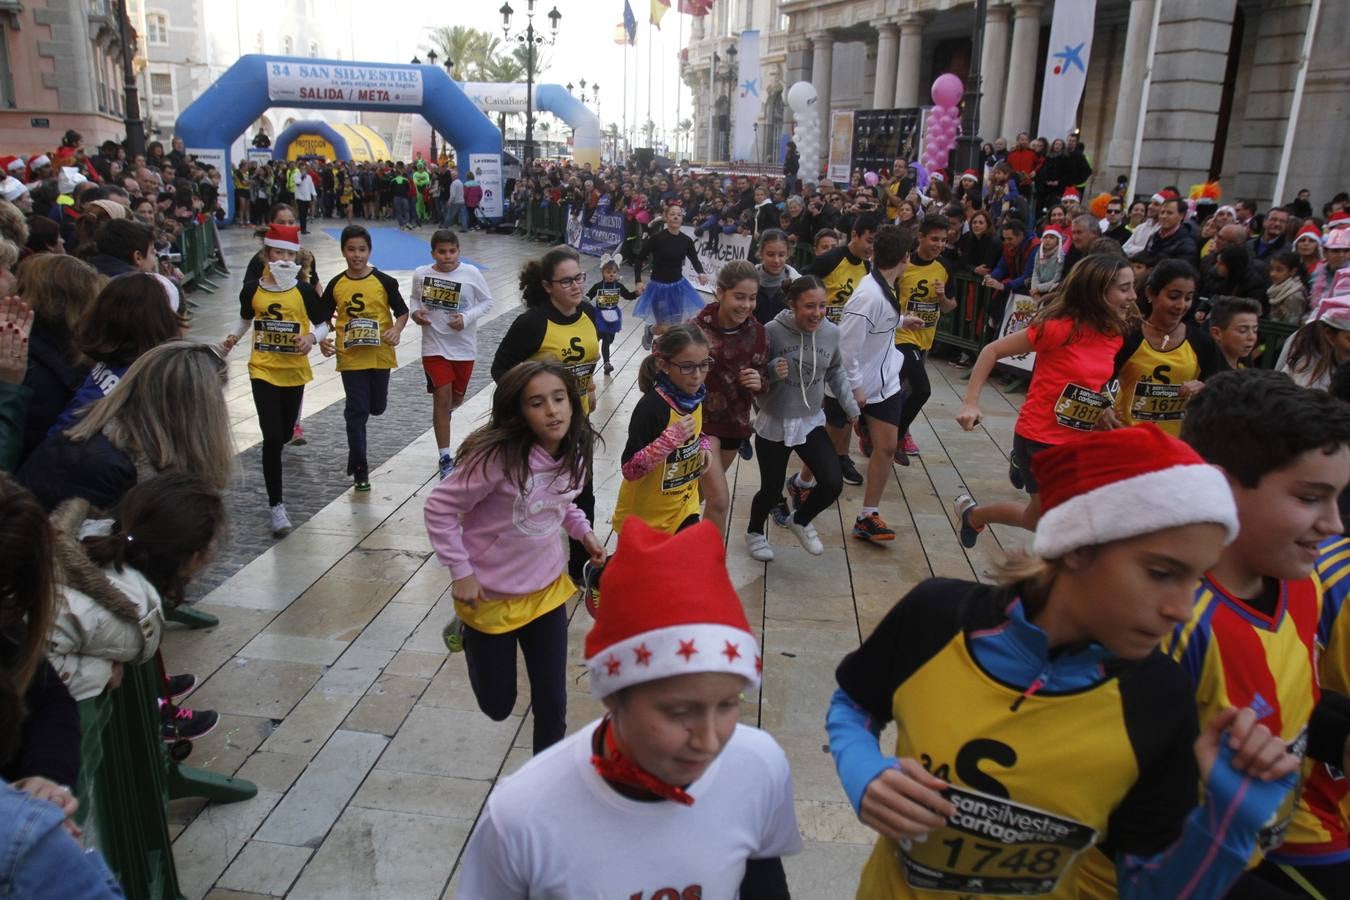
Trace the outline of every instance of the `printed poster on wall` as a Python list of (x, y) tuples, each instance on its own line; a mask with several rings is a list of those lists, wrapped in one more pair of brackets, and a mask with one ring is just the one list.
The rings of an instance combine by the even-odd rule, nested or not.
[(696, 288), (707, 293), (711, 293), (715, 285), (717, 273), (724, 264), (736, 260), (748, 260), (753, 236), (736, 234), (695, 237), (693, 227), (685, 226), (680, 230), (694, 240), (700, 262), (707, 276), (707, 285), (701, 284), (697, 273), (688, 261), (684, 262), (683, 275)]
[(413, 67), (376, 66), (321, 62), (278, 61), (267, 63), (267, 81), (268, 97), (274, 104), (285, 105), (295, 102), (403, 106), (420, 106), (423, 98), (423, 83), (421, 70)]
[[(1002, 323), (999, 334), (1000, 338), (1027, 328), (1036, 312), (1038, 303), (1028, 295), (1017, 294), (1009, 298), (1006, 304)], [(1007, 357), (1000, 360), (1001, 364), (1017, 368), (1030, 373), (1034, 366), (1036, 353), (1032, 352), (1024, 355)]]
[(503, 214), (503, 185), (501, 177), (501, 156), (495, 152), (485, 154), (470, 154), (469, 164), (483, 191), (479, 214), (489, 218), (500, 218)]
[(854, 115), (853, 111), (831, 111), (831, 117), (827, 178), (833, 182), (847, 184), (850, 178), (852, 166), (853, 123)]
[(624, 212), (611, 210), (609, 197), (604, 197), (591, 216), (589, 224), (583, 224), (583, 212), (579, 210), (569, 214), (566, 235), (568, 244), (584, 254), (595, 256), (617, 251), (623, 240), (625, 220)]

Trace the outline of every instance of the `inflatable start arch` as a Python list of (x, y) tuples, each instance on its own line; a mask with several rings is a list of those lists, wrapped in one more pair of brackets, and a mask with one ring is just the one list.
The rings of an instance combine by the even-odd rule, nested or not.
[[(600, 119), (576, 97), (559, 84), (535, 84), (533, 95), (534, 111), (550, 112), (565, 122), (573, 131), (572, 161), (579, 166), (590, 163), (595, 170), (601, 165), (602, 136)], [(459, 85), (475, 106), (487, 113), (499, 112), (510, 113), (525, 112), (527, 89), (524, 83), (490, 83), (464, 82)]]
[(411, 113), (421, 114), (455, 149), (457, 159), (472, 167), (483, 189), (483, 214), (491, 218), (502, 216), (503, 191), (501, 134), (442, 68), (429, 65), (392, 65), (251, 54), (242, 57), (178, 117), (174, 131), (183, 139), (186, 152), (222, 171), (222, 184), (229, 186), (226, 216), (233, 216), (233, 180), (227, 172), (234, 163), (230, 146), (270, 106)]

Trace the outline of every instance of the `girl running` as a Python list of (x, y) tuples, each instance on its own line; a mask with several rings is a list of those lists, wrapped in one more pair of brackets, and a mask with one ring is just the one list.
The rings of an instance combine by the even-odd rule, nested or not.
[(267, 270), (260, 282), (246, 282), (240, 294), (240, 319), (234, 331), (226, 336), (222, 348), (227, 355), (251, 327), (254, 340), (248, 368), (263, 441), (262, 459), (273, 537), (284, 537), (293, 529), (284, 504), (281, 457), (283, 445), (293, 438), (305, 386), (313, 377), (307, 354), (329, 334), (329, 322), (335, 311), (332, 301), (320, 298), (311, 285), (298, 280), (300, 268), (296, 260), (301, 245), (298, 226), (272, 225), (264, 238)]
[(390, 372), (397, 364), (395, 350), (409, 316), (397, 280), (368, 264), (372, 246), (370, 234), (364, 227), (349, 225), (340, 234), (340, 248), (349, 268), (329, 281), (322, 300), (337, 311), (335, 349), (323, 348), (325, 357), (335, 353), (346, 397), (344, 410), (348, 447), (347, 475), (354, 477), (356, 491), (370, 491), (366, 430), (369, 417), (382, 415), (387, 407)]
[[(705, 298), (683, 277), (683, 262), (687, 259), (699, 276), (700, 284), (706, 284), (707, 279), (692, 239), (680, 231), (685, 211), (677, 202), (667, 206), (663, 215), (665, 228), (652, 235), (634, 257), (633, 263), (640, 296), (634, 314), (655, 325), (666, 326), (684, 321), (705, 307)], [(641, 283), (643, 263), (651, 258), (651, 281)]]
[(585, 653), (592, 694), (604, 704), (604, 715), (573, 733), (550, 753), (535, 757), (492, 791), (466, 849), (458, 896), (499, 900), (588, 897), (784, 899), (788, 893), (781, 857), (800, 851), (801, 839), (793, 809), (791, 774), (784, 753), (767, 733), (738, 722), (741, 694), (759, 684), (760, 652), (725, 568), (725, 549), (715, 529), (703, 523), (674, 535), (659, 534), (636, 520), (623, 533), (607, 576), (607, 611), (586, 636)]
[(975, 362), (957, 421), (966, 432), (982, 423), (979, 396), (998, 359), (1035, 352), (1036, 362), (1028, 392), (1017, 419), (1011, 455), (1010, 478), (1017, 489), (1025, 488), (1031, 496), (1029, 503), (1008, 502), (979, 506), (969, 493), (962, 493), (955, 500), (961, 543), (972, 548), (988, 523), (1005, 524), (1034, 530), (1040, 517), (1039, 487), (1030, 464), (1036, 453), (1093, 430), (1103, 412), (1113, 404), (1110, 396), (1103, 392), (1115, 368), (1115, 357), (1135, 316), (1134, 273), (1128, 260), (1108, 255), (1089, 255), (1078, 262), (1054, 299), (1041, 309), (1029, 327), (986, 345)]
[[(576, 381), (583, 415), (589, 415), (595, 401), (593, 373), (600, 354), (594, 307), (583, 298), (583, 287), (586, 277), (581, 268), (579, 254), (569, 247), (561, 246), (547, 251), (539, 260), (527, 262), (521, 270), (518, 281), (527, 310), (515, 319), (498, 346), (491, 369), (492, 378), (499, 382), (512, 367), (526, 360), (551, 360), (561, 363)], [(594, 520), (594, 498), (590, 459), (588, 455), (583, 486), (575, 501), (588, 520)], [(568, 571), (574, 582), (582, 582), (584, 564), (590, 555), (580, 542), (573, 540), (570, 546)]]
[(767, 326), (786, 306), (786, 295), (789, 284), (800, 276), (796, 269), (787, 264), (790, 249), (788, 236), (784, 231), (774, 228), (763, 231), (759, 238), (757, 251), (760, 261), (756, 266), (759, 276), (759, 289), (754, 315), (758, 322)]
[[(1097, 858), (1115, 867), (1119, 896), (1219, 898), (1242, 873), (1263, 829), (1289, 791), (1300, 762), (1249, 708), (1222, 710), (1200, 730), (1187, 674), (1158, 650), (1161, 639), (1189, 621), (1196, 583), (1238, 533), (1237, 509), (1225, 475), (1184, 444), (1149, 425), (1098, 433), (1042, 450), (1030, 464), (1043, 488), (1045, 512), (1035, 529), (1034, 556), (1005, 562), (997, 585), (930, 578), (902, 598), (860, 648), (843, 659), (827, 718), (830, 746), (845, 792), (862, 822), (881, 835), (861, 877), (858, 898), (926, 898), (960, 894), (1117, 896), (1089, 872)], [(881, 751), (877, 735), (892, 718), (900, 728), (893, 757)], [(959, 717), (933, 698), (943, 695), (961, 704)], [(1205, 801), (1196, 809), (1196, 781), (1204, 783)]]
[(857, 394), (850, 389), (839, 349), (839, 328), (825, 318), (827, 299), (824, 284), (813, 275), (796, 278), (787, 290), (787, 306), (766, 328), (770, 358), (768, 391), (759, 400), (759, 411), (755, 420), (755, 444), (761, 485), (752, 502), (745, 540), (751, 556), (760, 562), (774, 559), (764, 526), (773, 506), (785, 504), (778, 486), (783, 483), (791, 453), (795, 452), (814, 474), (815, 485), (802, 489), (796, 475), (792, 485), (793, 509), (789, 518), (784, 508), (784, 522), (809, 554), (820, 556), (825, 550), (811, 521), (835, 502), (842, 490), (842, 474), (832, 442), (825, 430), (824, 388), (827, 381), (851, 421), (859, 416)]
[(429, 538), (439, 560), (450, 569), (456, 614), (463, 627), (463, 644), (470, 682), (481, 710), (497, 722), (510, 715), (516, 700), (516, 646), (520, 646), (528, 674), (534, 723), (533, 750), (537, 754), (562, 738), (566, 729), (567, 601), (577, 589), (567, 572), (558, 533), (560, 527), (584, 547), (589, 560), (599, 567), (607, 557), (585, 514), (574, 502), (586, 483), (594, 439), (576, 382), (566, 368), (549, 359), (520, 363), (498, 379), (490, 421), (463, 439), (452, 475), (439, 482), (425, 503), (425, 519)]
[(1186, 405), (1208, 377), (1224, 368), (1218, 349), (1204, 327), (1187, 321), (1186, 317), (1194, 301), (1197, 277), (1190, 264), (1179, 260), (1164, 260), (1152, 270), (1146, 288), (1150, 309), (1149, 316), (1126, 337), (1115, 358), (1115, 378), (1119, 387), (1114, 407), (1103, 412), (1102, 422), (1108, 428), (1151, 421), (1168, 434), (1179, 436)]
[(690, 324), (674, 325), (657, 338), (651, 355), (643, 362), (637, 383), (643, 394), (633, 412), (621, 461), (623, 478), (613, 519), (614, 531), (621, 532), (627, 518), (635, 515), (658, 532), (673, 533), (699, 522), (699, 476), (708, 468), (712, 458), (711, 442), (702, 435), (703, 403), (706, 393), (705, 379), (714, 363), (709, 354), (709, 342), (701, 330)]
[(639, 296), (620, 282), (620, 259), (614, 254), (601, 257), (601, 281), (592, 286), (587, 293), (588, 300), (596, 307), (597, 315), (595, 321), (606, 376), (615, 371), (610, 358), (610, 351), (614, 338), (622, 329), (622, 310), (618, 301), (635, 299)]
[(725, 265), (718, 271), (715, 294), (716, 302), (703, 308), (691, 321), (706, 335), (713, 364), (707, 376), (707, 398), (704, 413), (704, 431), (709, 437), (715, 465), (709, 467), (701, 481), (706, 502), (705, 517), (724, 533), (730, 498), (725, 473), (743, 446), (748, 446), (751, 433), (752, 401), (763, 391), (767, 381), (768, 343), (764, 328), (753, 316), (760, 285), (759, 273), (752, 264), (739, 259)]

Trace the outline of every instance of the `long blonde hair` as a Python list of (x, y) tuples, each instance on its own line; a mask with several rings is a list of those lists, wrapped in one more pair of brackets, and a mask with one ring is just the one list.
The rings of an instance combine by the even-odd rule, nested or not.
[(224, 490), (231, 478), (235, 454), (223, 389), (227, 379), (227, 366), (212, 346), (177, 339), (148, 350), (135, 361), (120, 382), (106, 397), (93, 404), (85, 417), (65, 432), (73, 441), (83, 441), (101, 433), (125, 453), (142, 456), (155, 472), (178, 471), (200, 476), (217, 490)]

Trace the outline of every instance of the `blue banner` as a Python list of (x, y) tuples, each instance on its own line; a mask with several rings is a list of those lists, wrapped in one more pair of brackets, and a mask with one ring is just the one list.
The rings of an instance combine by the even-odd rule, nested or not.
[(568, 243), (584, 254), (596, 256), (617, 251), (624, 238), (625, 216), (622, 211), (611, 211), (609, 198), (605, 197), (601, 200), (591, 217), (589, 225), (581, 225), (583, 211), (574, 212), (570, 217), (567, 230)]

